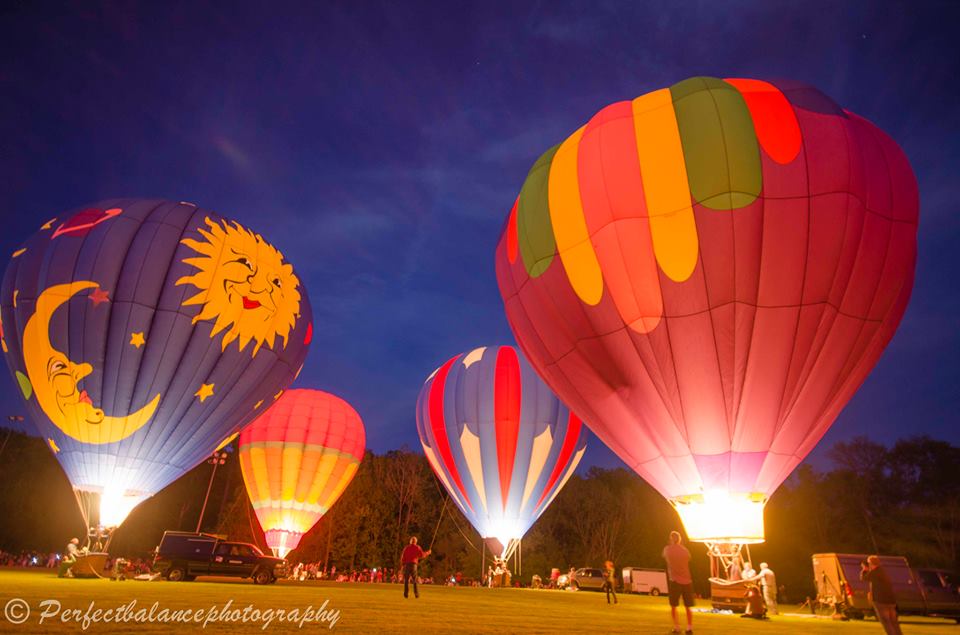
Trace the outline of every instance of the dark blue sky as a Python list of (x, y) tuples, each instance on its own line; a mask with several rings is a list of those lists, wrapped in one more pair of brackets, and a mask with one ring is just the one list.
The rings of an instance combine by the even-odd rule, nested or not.
[[(418, 448), (414, 419), (415, 398), (424, 378), (446, 358), (479, 345), (513, 342), (497, 291), (492, 256), (499, 230), (532, 162), (604, 106), (697, 75), (800, 79), (818, 86), (843, 106), (872, 120), (902, 144), (918, 175), (921, 197), (920, 253), (914, 296), (899, 331), (877, 367), (814, 454), (841, 439), (864, 433), (884, 443), (917, 432), (960, 443), (958, 420), (960, 226), (955, 182), (960, 164), (960, 52), (957, 3), (809, 2), (363, 2), (349, 2), (195, 3), (5, 3), (0, 10), (0, 215), (0, 254), (9, 254), (47, 218), (98, 199), (133, 196), (189, 200), (249, 224), (282, 249), (306, 283), (315, 311), (316, 337), (298, 385), (332, 390), (355, 405), (368, 427), (368, 446), (377, 453), (405, 444)], [(11, 380), (0, 382), (0, 414), (24, 412)], [(586, 462), (614, 466), (617, 460), (594, 438)]]

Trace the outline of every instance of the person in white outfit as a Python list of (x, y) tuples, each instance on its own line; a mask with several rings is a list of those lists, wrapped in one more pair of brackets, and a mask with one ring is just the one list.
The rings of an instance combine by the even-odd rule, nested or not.
[(760, 564), (760, 571), (757, 577), (761, 586), (765, 603), (766, 603), (769, 614), (774, 615), (778, 614), (777, 605), (777, 586), (775, 574), (765, 561)]

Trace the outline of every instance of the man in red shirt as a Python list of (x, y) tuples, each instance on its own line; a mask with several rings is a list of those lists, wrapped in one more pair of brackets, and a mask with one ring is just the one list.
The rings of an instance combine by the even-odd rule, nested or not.
[(685, 634), (692, 635), (692, 607), (694, 603), (693, 596), (692, 578), (689, 567), (690, 553), (681, 543), (681, 537), (678, 531), (672, 531), (669, 536), (669, 543), (663, 550), (662, 555), (667, 565), (669, 599), (674, 633), (680, 633), (680, 623), (678, 617), (678, 608), (681, 595), (685, 606), (687, 626)]
[(432, 550), (423, 551), (417, 543), (417, 537), (411, 537), (409, 543), (403, 550), (401, 559), (403, 568), (404, 590), (404, 597), (408, 599), (409, 585), (412, 578), (415, 598), (419, 598), (418, 585), (418, 574), (417, 572), (419, 560), (429, 555)]

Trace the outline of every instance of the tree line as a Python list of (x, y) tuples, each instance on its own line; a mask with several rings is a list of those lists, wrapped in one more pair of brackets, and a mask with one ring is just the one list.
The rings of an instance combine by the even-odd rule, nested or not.
[[(924, 436), (897, 441), (891, 448), (862, 437), (837, 444), (829, 451), (830, 469), (820, 471), (805, 463), (772, 495), (765, 512), (766, 543), (750, 547), (754, 563), (768, 562), (786, 588), (788, 599), (799, 601), (813, 592), (811, 554), (826, 552), (904, 554), (916, 566), (936, 566), (957, 570), (960, 533), (960, 485), (956, 477), (960, 448)], [(405, 448), (378, 455), (368, 452), (351, 484), (329, 513), (306, 535), (289, 559), (340, 569), (398, 568), (401, 549), (412, 534), (435, 553), (424, 564), (424, 576), (445, 577), (460, 572), (466, 578), (478, 578), (490, 556), (480, 537), (442, 489), (422, 454)], [(629, 470), (592, 468), (573, 476), (523, 540), (520, 561), (512, 561), (515, 578), (528, 583), (532, 574), (548, 575), (552, 567), (599, 566), (607, 558), (622, 566), (662, 568), (661, 551), (670, 530), (682, 528), (674, 510), (657, 492)], [(0, 528), (0, 550), (61, 550), (68, 539), (84, 530), (67, 480), (41, 439), (0, 429), (0, 508), (8, 512)], [(130, 557), (148, 557), (164, 530), (195, 530), (212, 466), (202, 464), (136, 509), (115, 535), (110, 551)], [(267, 547), (246, 493), (235, 455), (217, 470), (202, 528)], [(707, 593), (708, 564), (705, 547), (690, 544), (699, 591)]]

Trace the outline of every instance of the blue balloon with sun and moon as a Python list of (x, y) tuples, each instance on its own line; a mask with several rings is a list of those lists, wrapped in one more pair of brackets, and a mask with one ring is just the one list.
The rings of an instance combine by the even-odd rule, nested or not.
[(220, 215), (188, 203), (157, 200), (118, 199), (99, 202), (48, 221), (12, 255), (0, 289), (0, 345), (35, 425), (68, 475), (88, 524), (117, 527), (134, 507), (201, 462), (225, 440), (267, 409), (294, 379), (303, 365), (312, 336), (312, 313), (304, 286), (280, 251), (260, 235)]

